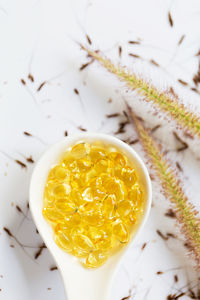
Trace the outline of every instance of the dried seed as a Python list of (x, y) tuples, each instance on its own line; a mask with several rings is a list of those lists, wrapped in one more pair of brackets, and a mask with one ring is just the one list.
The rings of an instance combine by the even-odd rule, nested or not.
[(130, 53), (128, 55), (135, 58), (140, 58), (140, 56), (136, 54)]
[(32, 136), (32, 134), (28, 133), (30, 132), (24, 131), (24, 135), (28, 136)]
[(28, 75), (28, 79), (32, 82), (34, 82), (34, 78), (32, 74), (30, 72)]
[(144, 250), (146, 248), (147, 244), (146, 242), (142, 245), (141, 250)]
[(150, 63), (156, 66), (157, 67), (161, 66), (154, 60), (152, 59), (151, 58)]
[(19, 160), (15, 160), (15, 162), (21, 166), (23, 168), (27, 168), (27, 165)]
[(171, 209), (169, 209), (165, 214), (165, 216), (172, 218), (176, 218), (176, 216), (175, 212)]
[(114, 118), (120, 116), (120, 114), (118, 113), (115, 113), (111, 114), (107, 114), (106, 117), (109, 118)]
[(185, 37), (185, 35), (182, 35), (178, 43), (178, 45), (181, 45)]
[(56, 266), (54, 266), (50, 268), (50, 271), (54, 271), (58, 269)]
[(173, 27), (173, 25), (174, 23), (170, 12), (168, 12), (168, 19), (171, 27)]
[(45, 81), (41, 83), (37, 89), (38, 92), (42, 89), (47, 82)]
[(167, 241), (168, 239), (168, 237), (163, 234), (160, 230), (156, 230), (157, 234), (164, 240)]
[(74, 93), (78, 95), (79, 95), (79, 93), (78, 89), (74, 88)]
[(139, 41), (135, 41), (131, 40), (127, 42), (130, 44), (137, 44), (137, 45), (141, 43)]
[(189, 84), (181, 79), (178, 79), (178, 82), (185, 86), (186, 86), (188, 85)]
[(3, 227), (3, 230), (11, 237), (13, 237), (13, 235), (10, 230), (6, 227)]
[(119, 57), (121, 57), (122, 51), (122, 47), (120, 45), (118, 48)]
[(88, 34), (86, 34), (86, 38), (90, 46), (91, 44), (92, 46), (92, 42), (91, 39)]
[(26, 85), (26, 81), (23, 79), (21, 79), (21, 83), (24, 85)]

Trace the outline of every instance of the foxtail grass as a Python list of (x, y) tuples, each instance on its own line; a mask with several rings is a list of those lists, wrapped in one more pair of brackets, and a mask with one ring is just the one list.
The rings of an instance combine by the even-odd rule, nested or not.
[(133, 122), (139, 137), (139, 139), (150, 161), (151, 165), (155, 172), (162, 186), (163, 191), (165, 195), (171, 202), (176, 215), (176, 218), (181, 228), (181, 232), (185, 235), (186, 241), (188, 248), (193, 255), (196, 260), (198, 268), (200, 266), (200, 220), (197, 214), (198, 213), (193, 206), (189, 201), (183, 190), (182, 185), (178, 177), (176, 170), (173, 168), (171, 163), (166, 158), (161, 149), (161, 148), (151, 136), (150, 132), (146, 129), (141, 121), (135, 115), (130, 107), (128, 107), (130, 117)]
[(110, 72), (118, 77), (129, 89), (138, 91), (138, 93), (142, 95), (145, 101), (153, 103), (159, 109), (167, 114), (171, 119), (175, 120), (178, 125), (183, 128), (183, 130), (189, 133), (193, 136), (196, 136), (200, 138), (200, 117), (184, 105), (178, 101), (178, 99), (167, 92), (162, 92), (153, 85), (129, 70), (125, 67), (119, 65), (115, 65), (112, 61), (105, 57), (104, 55), (97, 51), (93, 51), (85, 46), (81, 45), (81, 48), (86, 51), (89, 56), (96, 60), (106, 69)]

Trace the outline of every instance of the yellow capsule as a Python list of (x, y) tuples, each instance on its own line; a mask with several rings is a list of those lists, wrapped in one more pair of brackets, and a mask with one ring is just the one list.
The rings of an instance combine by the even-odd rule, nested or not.
[(115, 165), (116, 166), (125, 167), (127, 162), (127, 158), (126, 160), (125, 156), (118, 152), (112, 152), (108, 154), (108, 157), (112, 160), (114, 161)]
[(90, 226), (88, 232), (89, 235), (92, 241), (95, 243), (99, 240), (106, 237), (106, 232), (102, 229), (98, 227)]
[(71, 189), (70, 185), (63, 183), (64, 184), (54, 183), (55, 184), (51, 187), (49, 191), (56, 197), (64, 197), (68, 195), (70, 193)]
[(82, 197), (85, 202), (92, 202), (93, 200), (92, 190), (91, 187), (87, 187), (82, 193)]
[(58, 231), (57, 235), (56, 233), (55, 236), (55, 241), (58, 246), (64, 250), (68, 252), (72, 252), (72, 241), (71, 241), (69, 233), (61, 231)]
[(103, 187), (101, 186), (100, 186), (96, 185), (98, 186), (93, 186), (92, 185), (91, 190), (93, 197), (93, 199), (96, 201), (102, 202), (105, 198), (106, 197), (106, 193)]
[(70, 219), (70, 224), (72, 227), (80, 225), (81, 221), (81, 217), (79, 213), (77, 212), (73, 214)]
[(88, 251), (84, 251), (83, 249), (78, 248), (74, 246), (73, 249), (72, 255), (73, 254), (75, 256), (79, 258), (83, 258), (87, 256), (88, 255)]
[(121, 180), (110, 177), (107, 175), (105, 175), (102, 180), (103, 180), (103, 185), (105, 189), (108, 194), (113, 194), (115, 195), (117, 199), (122, 200), (124, 199), (126, 192), (125, 186)]
[(84, 221), (88, 224), (92, 226), (100, 226), (104, 223), (104, 219), (102, 215), (99, 211), (94, 211), (96, 212), (86, 214), (84, 217)]
[(96, 146), (92, 146), (90, 150), (89, 156), (92, 161), (95, 162), (99, 160), (100, 159), (102, 159), (106, 156), (106, 152), (104, 148), (98, 147)]
[(85, 158), (77, 160), (77, 165), (80, 171), (81, 172), (85, 172), (90, 170), (93, 165), (93, 163), (89, 160)]
[(128, 216), (132, 211), (133, 210), (133, 206), (131, 202), (127, 200), (125, 200), (120, 202), (119, 201), (117, 208), (117, 213), (119, 214), (120, 218), (124, 218)]
[(83, 263), (84, 266), (88, 268), (95, 268), (99, 267), (105, 263), (108, 257), (107, 254), (100, 251), (93, 251), (95, 252), (91, 252), (87, 257), (85, 261), (85, 263)]
[(104, 173), (108, 172), (108, 171), (111, 166), (111, 161), (107, 159), (101, 159), (97, 161), (94, 166), (95, 171), (99, 173)]
[(72, 214), (76, 211), (77, 207), (76, 207), (75, 203), (74, 203), (68, 199), (64, 199), (63, 198), (56, 200), (54, 206), (55, 204), (55, 206), (58, 210), (63, 211), (61, 212), (65, 215), (68, 214)]
[(64, 215), (59, 211), (54, 208), (52, 208), (44, 207), (42, 212), (44, 217), (50, 222), (55, 223), (57, 223), (59, 219), (59, 223), (60, 222), (64, 222)]
[(87, 213), (92, 213), (96, 211), (101, 209), (102, 205), (96, 201), (93, 201), (85, 203), (79, 207), (79, 212), (84, 215), (89, 214)]
[(72, 156), (76, 159), (80, 159), (86, 157), (86, 156), (89, 152), (90, 151), (89, 147), (90, 148), (88, 144), (86, 143), (80, 143), (75, 145), (74, 145), (71, 150), (71, 152)]
[(68, 170), (62, 166), (58, 165), (57, 165), (51, 169), (49, 174), (48, 179), (52, 180), (50, 179), (64, 180), (68, 178), (69, 178), (70, 174), (69, 170)]
[(103, 206), (103, 213), (105, 217), (105, 218), (110, 219), (112, 219), (114, 217), (115, 213), (116, 197), (113, 193), (112, 195), (110, 195), (104, 199)]
[(134, 206), (140, 206), (142, 205), (142, 201), (143, 195), (142, 197), (142, 192), (138, 184), (135, 184), (129, 192), (128, 195), (128, 197), (132, 202)]
[(127, 222), (131, 224), (131, 225), (136, 224), (137, 219), (136, 216), (135, 211), (134, 211), (132, 212), (131, 212), (129, 216), (129, 220)]
[(95, 244), (95, 246), (98, 250), (107, 251), (112, 250), (110, 249), (114, 248), (116, 242), (116, 238), (112, 235), (108, 236), (104, 238), (99, 239)]
[(126, 186), (130, 187), (134, 185), (137, 179), (136, 173), (135, 170), (129, 167), (125, 167), (127, 168), (123, 168), (122, 171), (121, 175), (121, 179), (124, 183)]
[(116, 223), (113, 227), (113, 232), (117, 239), (122, 243), (127, 243), (129, 240), (129, 233), (127, 228), (126, 225), (121, 222), (120, 223)]
[(79, 233), (75, 234), (72, 237), (75, 249), (76, 248), (78, 248), (84, 251), (89, 252), (93, 250), (94, 249), (94, 245), (90, 238), (87, 236), (83, 234)]

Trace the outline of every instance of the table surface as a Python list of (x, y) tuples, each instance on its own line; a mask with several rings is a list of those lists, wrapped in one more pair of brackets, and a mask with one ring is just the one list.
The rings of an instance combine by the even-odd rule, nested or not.
[[(157, 141), (162, 143), (174, 165), (179, 165), (177, 170), (190, 201), (199, 209), (199, 166), (199, 142), (183, 135), (176, 127), (173, 122), (169, 122), (134, 93), (128, 92), (125, 86), (95, 62), (80, 72), (80, 67), (89, 60), (76, 42), (82, 42), (89, 46), (88, 36), (91, 41), (93, 49), (100, 49), (117, 63), (125, 65), (162, 89), (167, 91), (172, 85), (182, 101), (196, 111), (200, 109), (199, 93), (190, 89), (196, 88), (192, 79), (198, 70), (200, 42), (199, 30), (200, 26), (200, 2), (196, 0), (176, 0), (172, 1), (152, 0), (113, 0), (107, 1), (103, 0), (20, 0), (12, 1), (0, 0), (0, 7), (0, 147), (0, 188), (1, 192), (0, 209), (0, 299), (9, 300), (30, 300), (41, 299), (45, 300), (65, 299), (62, 282), (57, 270), (50, 270), (55, 264), (48, 250), (42, 247), (43, 243), (32, 221), (28, 206), (29, 182), (35, 163), (48, 146), (63, 138), (66, 133), (71, 134), (84, 130), (112, 134), (123, 140), (135, 140), (137, 136), (131, 124), (127, 126), (124, 134), (117, 134), (119, 123), (125, 120), (123, 113), (125, 98), (140, 116), (145, 119), (147, 127), (161, 126), (152, 132)], [(181, 234), (174, 218), (164, 216), (170, 207), (169, 201), (162, 196), (160, 185), (153, 177), (153, 205), (148, 222), (140, 236), (127, 254), (114, 282), (112, 300), (130, 299), (139, 300), (167, 299), (167, 295), (174, 294), (182, 299), (190, 299), (195, 294), (197, 299), (199, 272), (192, 267), (193, 262), (187, 255), (184, 238)], [(182, 146), (174, 135), (174, 131), (190, 146), (182, 151), (175, 151)], [(146, 160), (141, 146), (137, 143), (131, 146)], [(121, 113), (117, 118), (107, 118), (106, 114)], [(171, 233), (177, 237), (162, 238)], [(131, 45), (127, 41), (139, 41)], [(139, 56), (133, 58), (130, 53)], [(171, 17), (170, 25), (169, 12)]]

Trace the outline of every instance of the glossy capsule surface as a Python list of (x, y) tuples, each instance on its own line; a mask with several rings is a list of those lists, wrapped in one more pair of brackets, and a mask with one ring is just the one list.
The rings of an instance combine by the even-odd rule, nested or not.
[(98, 142), (91, 143), (84, 141), (74, 145), (66, 150), (57, 164), (51, 168), (46, 183), (44, 192), (43, 215), (47, 222), (50, 223), (54, 232), (54, 238), (57, 245), (65, 251), (77, 257), (85, 268), (95, 268), (100, 266), (105, 263), (108, 258), (129, 242), (130, 237), (143, 214), (144, 204), (143, 192), (135, 169), (129, 159), (116, 148), (112, 146)]

